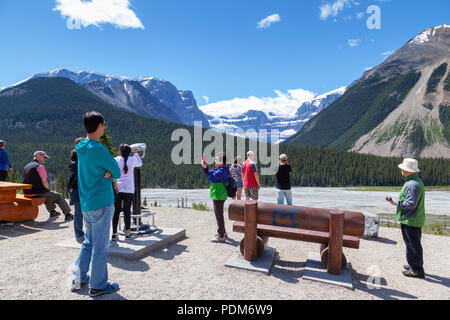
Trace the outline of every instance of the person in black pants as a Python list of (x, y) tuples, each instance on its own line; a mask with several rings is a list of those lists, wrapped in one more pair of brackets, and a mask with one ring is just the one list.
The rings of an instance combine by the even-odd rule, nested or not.
[(2, 140), (0, 140), (0, 181), (2, 181), (6, 182), (7, 180), (8, 174), (7, 167), (9, 167), (11, 171), (12, 170), (12, 166), (10, 162), (8, 157), (8, 153), (5, 150), (6, 146), (6, 142)]
[(121, 144), (119, 148), (121, 156), (115, 158), (121, 170), (121, 178), (117, 180), (113, 180), (113, 184), (115, 192), (115, 211), (113, 219), (113, 228), (112, 241), (117, 241), (118, 239), (117, 228), (120, 217), (120, 213), (123, 207), (125, 228), (125, 240), (131, 240), (135, 237), (131, 232), (131, 208), (133, 201), (135, 191), (134, 178), (134, 168), (142, 166), (142, 161), (138, 153), (138, 149), (133, 150), (135, 155), (131, 156), (132, 149), (126, 144)]

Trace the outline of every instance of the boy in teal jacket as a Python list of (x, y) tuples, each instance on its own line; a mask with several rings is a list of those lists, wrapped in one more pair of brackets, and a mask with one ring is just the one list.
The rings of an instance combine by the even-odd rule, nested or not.
[[(72, 283), (72, 291), (76, 291), (89, 282), (90, 289), (89, 293), (90, 297), (116, 292), (119, 288), (118, 283), (108, 284), (107, 260), (110, 234), (110, 227), (114, 211), (114, 193), (111, 179), (118, 179), (122, 176), (119, 166), (106, 147), (102, 145), (99, 141), (104, 132), (106, 126), (103, 116), (97, 112), (93, 111), (85, 114), (83, 118), (84, 125), (88, 133), (87, 138), (79, 142), (76, 148), (78, 159), (78, 188), (81, 206), (86, 229), (85, 241), (83, 243), (77, 260)], [(87, 275), (91, 263), (91, 277)]]

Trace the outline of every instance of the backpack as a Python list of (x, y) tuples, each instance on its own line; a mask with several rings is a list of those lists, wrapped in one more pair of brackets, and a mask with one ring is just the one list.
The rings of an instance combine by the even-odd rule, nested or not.
[(236, 196), (237, 192), (237, 187), (235, 179), (230, 175), (232, 174), (228, 174), (228, 184), (224, 183), (223, 183), (226, 189), (228, 197), (232, 198)]

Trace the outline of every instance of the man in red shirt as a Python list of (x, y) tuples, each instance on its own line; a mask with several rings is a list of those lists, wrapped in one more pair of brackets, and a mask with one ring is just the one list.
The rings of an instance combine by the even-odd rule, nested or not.
[(243, 184), (246, 197), (246, 200), (252, 199), (254, 200), (258, 200), (258, 194), (260, 187), (260, 182), (257, 165), (253, 160), (255, 154), (250, 150), (247, 154), (247, 161), (243, 164), (242, 168)]

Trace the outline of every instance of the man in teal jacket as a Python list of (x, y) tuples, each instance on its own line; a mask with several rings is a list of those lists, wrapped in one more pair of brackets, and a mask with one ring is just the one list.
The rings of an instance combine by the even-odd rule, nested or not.
[[(87, 131), (87, 138), (80, 141), (76, 147), (78, 162), (78, 187), (81, 207), (86, 228), (85, 240), (82, 245), (74, 272), (72, 284), (72, 291), (76, 291), (81, 288), (81, 285), (89, 282), (90, 288), (89, 294), (91, 297), (115, 292), (119, 289), (118, 283), (108, 284), (107, 260), (108, 254), (111, 221), (114, 213), (114, 193), (111, 179), (118, 179), (122, 176), (119, 166), (106, 147), (99, 143), (100, 138), (104, 133), (106, 124), (103, 117), (100, 113), (93, 111), (85, 114), (83, 118), (84, 125)], [(91, 278), (87, 275), (91, 262)]]
[(397, 221), (401, 223), (401, 228), (403, 237), (406, 247), (406, 255), (408, 264), (404, 266), (403, 274), (408, 277), (424, 278), (425, 274), (423, 266), (423, 250), (421, 244), (422, 229), (425, 223), (425, 188), (423, 183), (419, 176), (418, 161), (413, 159), (404, 159), (403, 163), (399, 165), (403, 176), (406, 181), (399, 196), (398, 201), (392, 200), (391, 203), (397, 207)]

